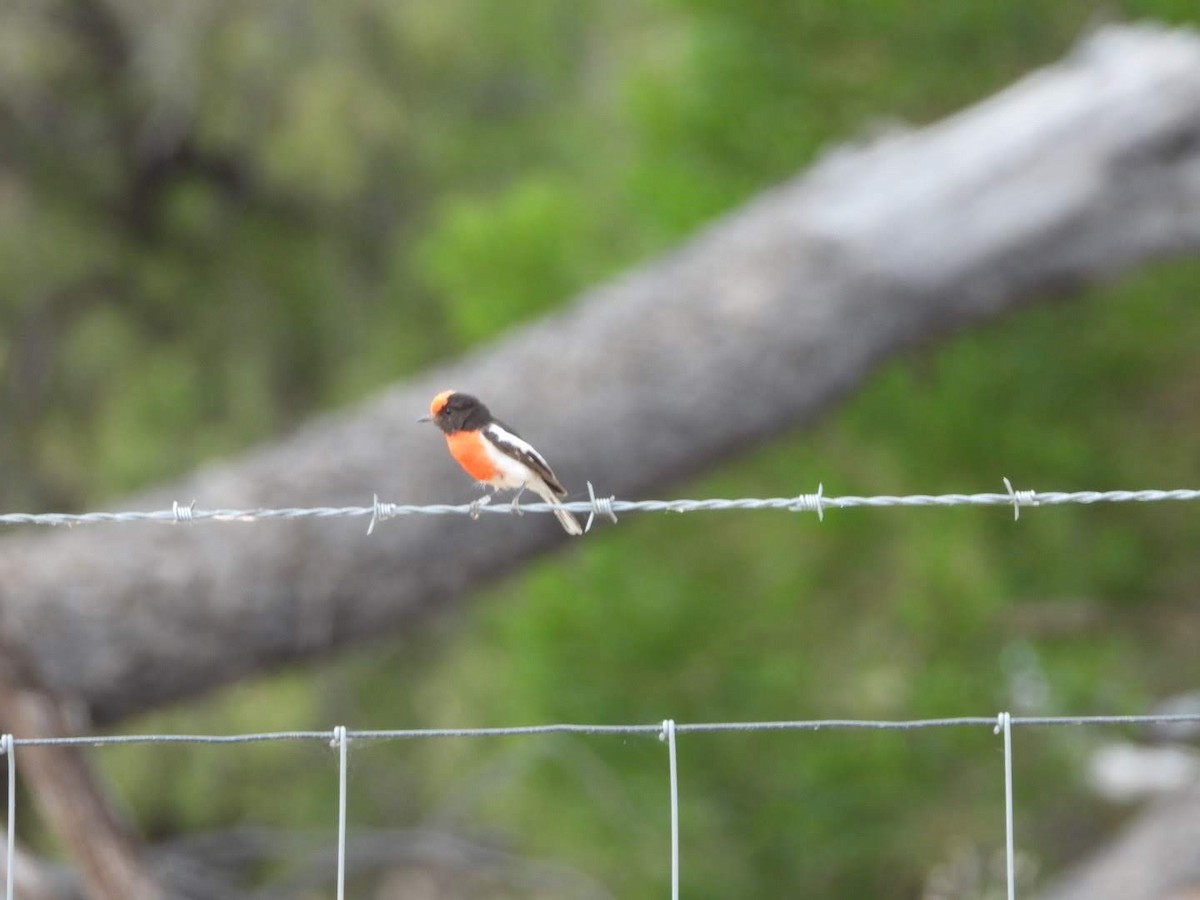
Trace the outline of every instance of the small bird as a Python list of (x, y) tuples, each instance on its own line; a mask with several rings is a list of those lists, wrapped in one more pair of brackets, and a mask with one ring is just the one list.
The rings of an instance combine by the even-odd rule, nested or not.
[(421, 417), (418, 421), (432, 421), (444, 432), (450, 453), (465, 471), (483, 485), (498, 489), (519, 489), (512, 502), (513, 508), (519, 511), (518, 501), (521, 494), (527, 487), (553, 507), (554, 514), (568, 535), (580, 535), (584, 532), (577, 519), (558, 502), (568, 494), (540, 453), (513, 430), (493, 417), (487, 407), (475, 396), (451, 390), (439, 392), (431, 401), (429, 415)]

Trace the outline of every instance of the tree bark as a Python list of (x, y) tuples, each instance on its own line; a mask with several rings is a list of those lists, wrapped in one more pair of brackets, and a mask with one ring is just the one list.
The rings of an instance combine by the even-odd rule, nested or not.
[[(158, 507), (197, 498), (203, 506), (365, 505), (376, 491), (384, 500), (420, 503), (472, 500), (476, 492), (448, 460), (438, 433), (413, 423), (435, 391), (450, 386), (478, 393), (544, 451), (577, 498), (585, 481), (623, 498), (657, 495), (714, 462), (813, 419), (849, 393), (888, 357), (1045, 297), (1105, 281), (1136, 265), (1200, 248), (1200, 41), (1193, 33), (1146, 26), (1105, 29), (1058, 63), (945, 122), (831, 154), (808, 173), (763, 194), (671, 254), (583, 296), (559, 313), (507, 333), (476, 352), (392, 388), (352, 411), (319, 419), (281, 442), (208, 467), (164, 489), (112, 504), (121, 508)], [(228, 524), (106, 526), (8, 537), (0, 545), (0, 643), (52, 694), (80, 699), (100, 724), (202, 692), (245, 675), (403, 629), (540, 553), (564, 549), (568, 541), (551, 517), (413, 517), (382, 523), (369, 538), (361, 520)], [(799, 474), (779, 491), (809, 492), (816, 487)]]

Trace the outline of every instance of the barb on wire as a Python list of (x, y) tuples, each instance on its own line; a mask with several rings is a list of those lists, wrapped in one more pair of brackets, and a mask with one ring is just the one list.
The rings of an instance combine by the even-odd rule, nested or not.
[(803, 494), (793, 499), (792, 505), (788, 507), (789, 511), (799, 512), (816, 511), (819, 521), (823, 522), (824, 516), (824, 506), (825, 500), (823, 483), (820, 483), (815, 494)]
[(615, 497), (601, 497), (596, 495), (592, 482), (588, 481), (587, 486), (589, 497), (590, 511), (584, 529), (585, 533), (589, 533), (597, 515), (606, 516), (614, 524), (618, 522), (618, 518), (612, 507)]
[(197, 503), (197, 499), (193, 499), (187, 506), (182, 506), (178, 501), (174, 501), (172, 512), (176, 522), (181, 523), (192, 522)]
[[(1017, 490), (1004, 478), (1006, 492), (932, 495), (826, 496), (822, 483), (815, 494), (772, 498), (641, 500), (621, 500), (597, 495), (589, 482), (589, 499), (562, 503), (562, 507), (573, 513), (588, 514), (588, 527), (599, 516), (616, 523), (618, 512), (669, 512), (684, 513), (708, 511), (767, 510), (816, 513), (821, 521), (826, 511), (835, 509), (983, 506), (1011, 506), (1017, 520), (1023, 507), (1117, 503), (1194, 502), (1200, 499), (1200, 489), (1079, 491), (1074, 492)], [(156, 522), (176, 523), (208, 521), (229, 522), (257, 522), (276, 520), (367, 518), (369, 535), (383, 520), (412, 515), (459, 515), (477, 519), (482, 515), (554, 512), (557, 507), (546, 503), (525, 504), (516, 509), (510, 504), (489, 505), (487, 496), (471, 503), (414, 505), (381, 502), (376, 494), (370, 506), (259, 508), (198, 508), (194, 500), (186, 506), (177, 502), (168, 510), (74, 513), (0, 513), (0, 525), (66, 526), (109, 523)]]

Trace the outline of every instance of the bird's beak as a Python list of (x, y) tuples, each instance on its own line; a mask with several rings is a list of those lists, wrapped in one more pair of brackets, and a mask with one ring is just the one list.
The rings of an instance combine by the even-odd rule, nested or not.
[(425, 415), (420, 417), (416, 421), (419, 423), (423, 423), (432, 421), (432, 417), (429, 415)]

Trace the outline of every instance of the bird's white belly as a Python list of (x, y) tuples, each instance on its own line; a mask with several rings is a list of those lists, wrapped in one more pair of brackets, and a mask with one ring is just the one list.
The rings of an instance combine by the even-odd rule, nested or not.
[(526, 466), (495, 448), (488, 446), (488, 454), (498, 473), (494, 478), (481, 483), (496, 489), (517, 489), (525, 486), (531, 479), (531, 472)]

